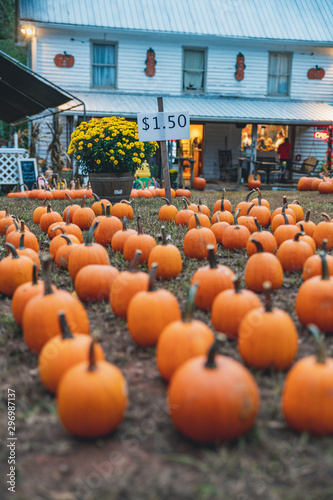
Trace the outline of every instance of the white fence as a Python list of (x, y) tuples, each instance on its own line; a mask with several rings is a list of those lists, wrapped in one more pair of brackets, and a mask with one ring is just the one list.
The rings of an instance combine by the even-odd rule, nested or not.
[(0, 185), (16, 184), (19, 182), (18, 159), (23, 158), (29, 158), (29, 152), (22, 148), (0, 148)]

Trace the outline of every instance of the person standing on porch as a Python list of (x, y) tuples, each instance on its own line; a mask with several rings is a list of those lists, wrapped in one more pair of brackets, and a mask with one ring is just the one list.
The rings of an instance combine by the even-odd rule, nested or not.
[(278, 149), (279, 159), (281, 167), (282, 169), (284, 161), (286, 164), (286, 168), (281, 178), (282, 182), (286, 182), (289, 179), (291, 179), (291, 151), (292, 149), (288, 138), (285, 138), (283, 143), (279, 145)]

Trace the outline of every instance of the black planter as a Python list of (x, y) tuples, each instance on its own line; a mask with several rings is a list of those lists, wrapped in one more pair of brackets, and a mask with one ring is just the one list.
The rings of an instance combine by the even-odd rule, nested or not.
[(91, 185), (92, 191), (100, 197), (108, 200), (112, 203), (118, 202), (124, 199), (129, 200), (134, 180), (134, 175), (130, 173), (119, 174), (97, 173), (90, 173), (89, 176), (89, 181)]

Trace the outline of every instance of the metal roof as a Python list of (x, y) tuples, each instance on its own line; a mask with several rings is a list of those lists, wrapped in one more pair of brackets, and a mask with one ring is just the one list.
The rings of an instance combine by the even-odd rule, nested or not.
[[(163, 99), (165, 111), (188, 111), (192, 121), (213, 121), (237, 123), (265, 123), (311, 125), (326, 125), (333, 124), (333, 107), (324, 102), (316, 102), (289, 100), (269, 99), (230, 98), (218, 97), (213, 98), (197, 96), (171, 97), (166, 95)], [(78, 93), (77, 97), (85, 102), (87, 114), (93, 116), (121, 115), (127, 118), (136, 118), (137, 112), (152, 113), (157, 112), (157, 96), (119, 93)], [(69, 111), (65, 114), (77, 114), (79, 107), (75, 110)], [(59, 107), (64, 111), (71, 103)]]
[(208, 35), (218, 37), (278, 40), (310, 41), (314, 43), (326, 43), (333, 44), (332, 28), (333, 24), (333, 0), (181, 0), (19, 0), (19, 19), (39, 23), (110, 28), (148, 32), (200, 35)]

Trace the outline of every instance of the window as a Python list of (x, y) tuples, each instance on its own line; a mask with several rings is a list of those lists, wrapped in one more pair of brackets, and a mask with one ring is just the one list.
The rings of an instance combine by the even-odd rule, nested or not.
[(116, 77), (116, 46), (112, 44), (92, 43), (92, 85), (99, 87), (115, 87)]
[(291, 67), (291, 54), (270, 53), (269, 58), (268, 90), (268, 94), (273, 95), (288, 96), (289, 94), (290, 81)]
[(200, 92), (204, 91), (205, 77), (205, 50), (195, 49), (184, 49), (184, 55), (183, 59), (184, 63), (183, 68), (183, 90), (187, 91)]

